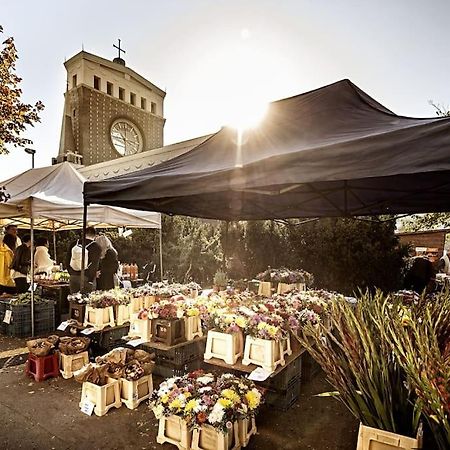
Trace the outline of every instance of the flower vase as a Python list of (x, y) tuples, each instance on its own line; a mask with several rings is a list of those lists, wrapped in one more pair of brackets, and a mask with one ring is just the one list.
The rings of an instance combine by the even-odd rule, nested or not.
[(260, 282), (258, 290), (258, 294), (259, 296), (270, 297), (272, 296), (272, 286), (271, 282)]
[(152, 321), (147, 318), (141, 319), (137, 318), (138, 314), (133, 314), (130, 319), (130, 326), (128, 336), (132, 338), (139, 338), (143, 339), (147, 342), (151, 341), (152, 331)]

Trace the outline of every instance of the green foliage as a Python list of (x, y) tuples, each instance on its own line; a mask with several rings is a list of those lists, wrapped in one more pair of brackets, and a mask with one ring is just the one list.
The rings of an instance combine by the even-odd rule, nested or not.
[[(398, 246), (398, 241), (394, 233), (394, 224), (350, 219), (324, 219), (302, 223), (292, 220), (284, 224), (272, 221), (236, 222), (228, 224), (228, 231), (225, 223), (182, 217), (162, 216), (163, 265), (165, 278), (182, 282), (192, 279), (205, 285), (212, 285), (214, 276), (219, 269), (227, 273), (228, 277), (235, 280), (253, 278), (268, 268), (286, 267), (290, 269), (304, 269), (314, 275), (315, 286), (350, 294), (359, 288), (380, 288), (385, 291), (395, 290), (401, 286), (401, 277), (406, 249)], [(159, 274), (159, 230), (134, 229), (130, 238), (121, 238), (115, 230), (103, 230), (111, 239), (119, 254), (119, 261), (131, 263), (136, 262), (140, 268), (151, 261), (158, 266), (155, 274)], [(64, 261), (70, 243), (80, 236), (79, 232), (58, 232), (57, 238), (58, 261)], [(50, 243), (53, 236), (48, 234)]]
[(406, 378), (401, 366), (394, 357), (391, 344), (380, 331), (386, 323), (389, 311), (388, 298), (379, 291), (375, 295), (365, 294), (360, 297), (356, 307), (344, 301), (334, 302), (331, 306), (330, 315), (331, 327), (321, 325), (320, 327), (306, 326), (299, 340), (324, 370), (330, 383), (337, 391), (334, 395), (365, 425), (413, 437), (417, 434), (418, 416), (414, 401), (414, 394), (405, 383)]
[[(11, 144), (15, 146), (23, 146), (32, 144), (31, 140), (20, 137), (20, 133), (24, 131), (27, 125), (32, 125), (36, 122), (40, 122), (39, 113), (44, 109), (44, 105), (39, 101), (33, 106), (21, 102), (22, 91), (19, 86), (22, 79), (15, 74), (15, 68), (18, 57), (13, 37), (9, 37), (3, 43), (4, 47), (0, 52), (0, 154), (6, 154), (9, 152), (6, 145)], [(3, 27), (0, 25), (0, 33), (3, 33)]]

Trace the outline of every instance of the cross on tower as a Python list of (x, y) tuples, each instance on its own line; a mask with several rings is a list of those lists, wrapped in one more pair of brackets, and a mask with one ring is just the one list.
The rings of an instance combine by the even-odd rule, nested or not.
[(121, 39), (118, 39), (118, 45), (117, 47), (114, 43), (113, 46), (114, 48), (118, 49), (118, 58), (121, 59), (121, 52), (126, 53), (126, 51), (121, 48)]

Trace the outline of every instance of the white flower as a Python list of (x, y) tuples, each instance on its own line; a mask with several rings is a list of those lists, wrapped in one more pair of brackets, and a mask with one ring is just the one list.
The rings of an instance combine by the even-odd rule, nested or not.
[(204, 385), (208, 384), (214, 381), (214, 378), (211, 376), (202, 376), (197, 378), (197, 382)]
[(224, 408), (218, 403), (216, 403), (208, 417), (208, 421), (212, 424), (223, 421), (222, 420), (224, 415)]
[(164, 409), (163, 405), (159, 405), (155, 407), (154, 406), (153, 410), (155, 417), (155, 418), (159, 420), (163, 415)]
[(212, 390), (212, 388), (208, 386), (204, 387), (203, 387), (199, 389), (199, 393), (203, 393), (208, 392)]

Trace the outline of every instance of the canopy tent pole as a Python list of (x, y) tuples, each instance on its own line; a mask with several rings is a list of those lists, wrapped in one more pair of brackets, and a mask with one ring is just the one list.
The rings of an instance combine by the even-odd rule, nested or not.
[(227, 268), (228, 245), (229, 225), (229, 220), (225, 221), (225, 234), (224, 241), (223, 256), (223, 260), (222, 265), (223, 263), (223, 269), (225, 273)]
[(162, 227), (160, 227), (159, 232), (159, 254), (160, 272), (160, 280), (163, 281), (163, 265), (162, 246)]
[(85, 278), (85, 273), (84, 269), (85, 265), (85, 257), (86, 239), (87, 217), (87, 209), (88, 205), (85, 201), (83, 204), (83, 218), (82, 239), (82, 259), (81, 264), (80, 287), (80, 292), (84, 292)]
[(31, 293), (31, 335), (33, 338), (35, 333), (34, 314), (34, 220), (32, 206), (32, 202), (33, 198), (30, 198), (30, 230), (31, 244), (30, 249), (31, 255), (31, 259), (30, 263), (31, 263), (30, 273), (31, 281), (30, 285)]
[(53, 231), (52, 229), (53, 237), (53, 248), (54, 260), (56, 264), (57, 262), (57, 255), (56, 238), (56, 231), (54, 221), (52, 221), (52, 225)]

